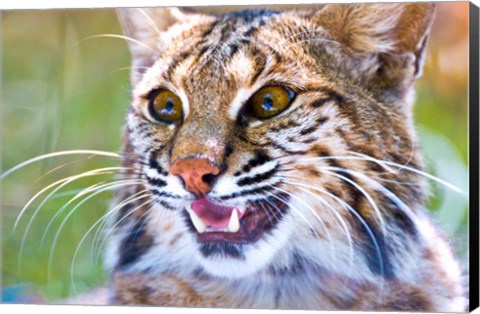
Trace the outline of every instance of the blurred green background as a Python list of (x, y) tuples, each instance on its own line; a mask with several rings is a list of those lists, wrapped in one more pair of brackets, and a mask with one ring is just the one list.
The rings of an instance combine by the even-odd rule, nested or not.
[[(2, 12), (2, 65), (1, 166), (3, 171), (27, 159), (50, 152), (74, 149), (92, 149), (117, 152), (120, 146), (120, 131), (128, 108), (129, 94), (129, 70), (130, 56), (125, 42), (121, 39), (105, 38), (87, 38), (100, 34), (122, 34), (113, 10), (90, 10), (34, 10)], [(26, 234), (26, 228), (39, 202), (30, 205), (15, 231), (13, 226), (20, 211), (30, 198), (47, 185), (61, 178), (97, 168), (117, 165), (115, 160), (78, 155), (45, 160), (21, 169), (3, 182), (1, 192), (2, 284), (8, 291), (26, 289), (36, 296), (35, 301), (53, 302), (106, 283), (109, 278), (92, 248), (93, 231), (83, 244), (72, 268), (72, 259), (80, 240), (94, 223), (104, 214), (109, 202), (110, 193), (104, 193), (86, 202), (68, 220), (59, 236), (59, 240), (52, 254), (52, 241), (68, 211), (53, 217), (60, 208), (80, 189), (111, 178), (107, 175), (83, 179), (69, 185), (44, 205)], [(441, 3), (433, 30), (423, 76), (417, 83), (417, 96), (415, 116), (429, 171), (468, 192), (467, 156), (468, 152), (467, 121), (468, 43), (468, 3)], [(429, 205), (436, 221), (448, 234), (465, 267), (468, 255), (467, 226), (467, 197), (432, 183)], [(62, 165), (57, 171), (41, 177), (52, 169)], [(45, 229), (52, 219), (51, 228)], [(23, 245), (22, 256), (18, 256)]]

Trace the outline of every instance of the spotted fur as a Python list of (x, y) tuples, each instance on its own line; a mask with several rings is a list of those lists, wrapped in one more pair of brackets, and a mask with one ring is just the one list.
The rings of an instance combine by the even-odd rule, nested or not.
[[(215, 307), (437, 311), (464, 311), (465, 305), (458, 267), (446, 242), (424, 212), (425, 185), (419, 172), (423, 167), (411, 114), (413, 82), (420, 74), (427, 39), (434, 12), (433, 4), (342, 4), (319, 6), (305, 10), (285, 10), (258, 9), (211, 14), (176, 8), (122, 9), (118, 12), (133, 54), (132, 99), (124, 134), (124, 165), (133, 168), (145, 182), (141, 189), (126, 189), (118, 192), (115, 203), (120, 202), (143, 190), (151, 201), (147, 206), (138, 201), (127, 204), (118, 212), (112, 224), (115, 228), (107, 254), (107, 264), (112, 270), (113, 302), (124, 304), (150, 304), (172, 306), (211, 306)], [(184, 187), (182, 179), (169, 173), (174, 160), (191, 157), (208, 159), (220, 169), (220, 174), (210, 179), (213, 188), (207, 195), (211, 201), (230, 206), (252, 204), (269, 215), (270, 222), (264, 235), (253, 244), (199, 243), (185, 209), (196, 197)], [(245, 116), (245, 104), (255, 91), (270, 85), (285, 85), (296, 93), (296, 99), (285, 112), (269, 120), (253, 120)], [(147, 111), (149, 94), (160, 88), (168, 89), (179, 96), (183, 104), (184, 116), (181, 122), (167, 125), (154, 120)]]

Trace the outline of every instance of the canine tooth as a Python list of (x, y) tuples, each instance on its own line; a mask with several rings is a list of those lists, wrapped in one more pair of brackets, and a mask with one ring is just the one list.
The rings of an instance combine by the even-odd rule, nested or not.
[(238, 216), (238, 212), (236, 208), (234, 208), (231, 214), (231, 215), (228, 226), (228, 231), (232, 233), (233, 233), (237, 232), (240, 228), (239, 218)]
[(191, 220), (194, 226), (199, 233), (204, 233), (207, 227), (203, 221), (195, 214), (193, 210), (192, 209), (189, 213)]

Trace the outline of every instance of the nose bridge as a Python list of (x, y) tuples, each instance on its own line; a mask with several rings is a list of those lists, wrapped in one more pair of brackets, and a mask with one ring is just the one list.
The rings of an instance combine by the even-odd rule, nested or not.
[(210, 178), (217, 176), (224, 161), (226, 144), (231, 133), (226, 119), (221, 120), (220, 113), (218, 116), (193, 114), (192, 116), (185, 120), (175, 139), (171, 154), (171, 166), (170, 171), (172, 175), (179, 176), (183, 181), (187, 190), (197, 195), (204, 195), (211, 191), (212, 187)]
[(219, 117), (213, 117), (210, 115), (201, 115), (193, 113), (184, 123), (182, 127), (177, 134), (171, 153), (171, 164), (178, 160), (190, 158), (201, 159), (205, 159), (209, 161), (215, 166), (219, 167), (223, 162), (225, 155), (225, 148), (232, 131), (227, 119)]

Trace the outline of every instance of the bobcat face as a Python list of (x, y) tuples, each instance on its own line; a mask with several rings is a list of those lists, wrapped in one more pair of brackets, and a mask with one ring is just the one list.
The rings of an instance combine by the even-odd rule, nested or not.
[[(329, 109), (309, 110), (313, 103), (330, 102), (317, 73), (308, 73), (308, 68), (281, 45), (271, 44), (272, 34), (267, 25), (281, 24), (277, 12), (252, 12), (206, 23), (200, 35), (197, 29), (184, 30), (181, 36), (187, 43), (174, 40), (181, 48), (161, 56), (146, 73), (136, 89), (133, 107), (129, 117), (130, 140), (138, 156), (146, 156), (143, 169), (153, 199), (168, 210), (178, 212), (188, 229), (188, 233), (201, 256), (202, 265), (213, 274), (236, 276), (252, 273), (263, 267), (286, 242), (295, 227), (291, 205), (291, 188), (282, 184), (293, 157), (289, 150), (310, 149), (316, 144), (312, 138), (323, 131), (319, 124)], [(249, 100), (267, 86), (288, 94), (288, 107), (276, 116), (266, 119), (256, 117), (249, 106), (254, 106)], [(183, 117), (173, 122), (156, 121), (148, 109), (153, 93), (166, 90), (178, 95)], [(297, 48), (309, 64), (314, 59)], [(311, 134), (310, 138), (296, 139), (300, 134)], [(232, 267), (224, 267), (224, 263), (239, 264)], [(275, 41), (279, 42), (283, 38), (280, 32)]]
[[(296, 260), (318, 262), (318, 251), (335, 255), (335, 261), (360, 261), (356, 271), (390, 277), (396, 273), (395, 251), (402, 251), (402, 245), (390, 248), (386, 243), (398, 242), (402, 234), (416, 235), (414, 211), (422, 205), (422, 191), (418, 186), (392, 184), (393, 180), (421, 184), (421, 179), (412, 172), (390, 172), (385, 162), (420, 169), (421, 161), (417, 153), (409, 102), (411, 84), (420, 72), (423, 50), (432, 14), (430, 5), (329, 5), (314, 11), (297, 12), (245, 11), (214, 16), (185, 12), (175, 9), (125, 10), (120, 12), (127, 35), (133, 37), (131, 47), (134, 58), (132, 107), (128, 114), (125, 136), (125, 165), (137, 169), (138, 176), (144, 179), (151, 205), (138, 208), (132, 215), (126, 209), (117, 218), (130, 233), (119, 232), (116, 249), (120, 256), (115, 265), (140, 269), (159, 267), (201, 270), (211, 275), (234, 278), (245, 277), (267, 268), (272, 270), (288, 267)], [(132, 191), (120, 193), (120, 200), (133, 195)], [(335, 267), (334, 262), (321, 265), (326, 268)]]

